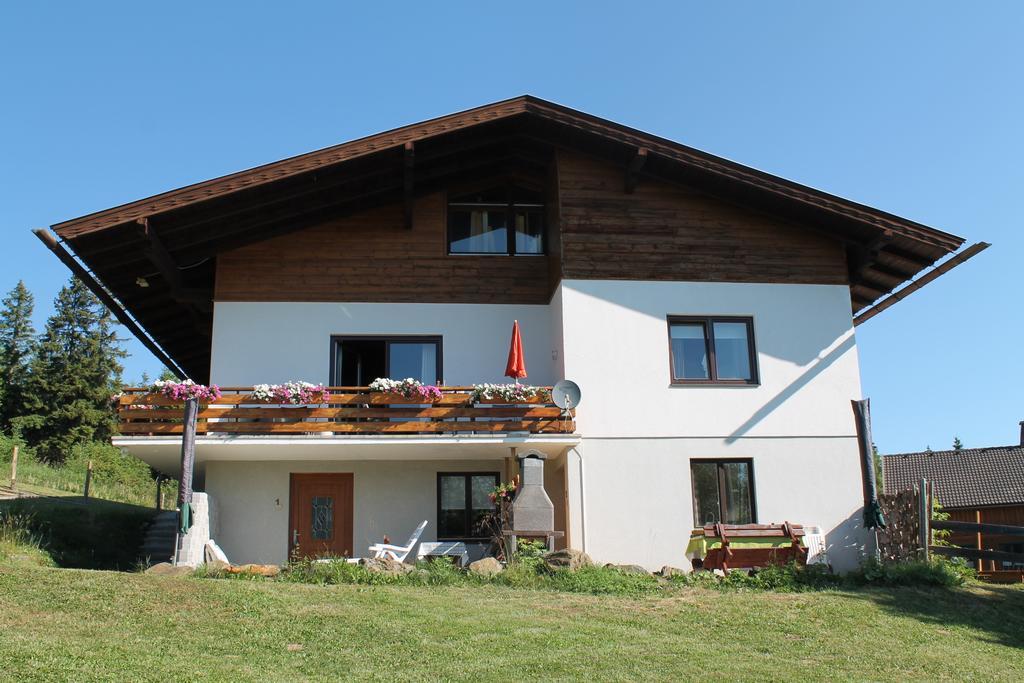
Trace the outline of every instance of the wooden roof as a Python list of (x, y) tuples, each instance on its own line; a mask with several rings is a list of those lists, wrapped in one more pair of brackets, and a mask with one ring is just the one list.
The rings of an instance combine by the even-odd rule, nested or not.
[[(847, 250), (854, 313), (861, 310), (962, 245), (962, 238), (693, 149), (687, 146), (530, 96), (523, 96), (411, 125), (178, 189), (51, 226), (65, 244), (186, 374), (198, 380), (208, 377), (214, 257), (221, 252), (404, 197), (414, 190), (418, 194), (439, 189), (454, 179), (475, 176), (511, 164), (527, 169), (544, 169), (555, 146), (579, 149), (635, 169), (638, 174), (687, 185), (722, 198), (785, 217), (841, 241)], [(138, 286), (140, 276), (149, 286)]]

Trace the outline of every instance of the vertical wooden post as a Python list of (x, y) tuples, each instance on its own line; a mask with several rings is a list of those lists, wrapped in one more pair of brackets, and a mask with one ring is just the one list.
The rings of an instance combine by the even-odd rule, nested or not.
[[(976, 533), (976, 549), (980, 551), (983, 549), (983, 543), (981, 530)], [(975, 513), (976, 521), (977, 525), (982, 523), (982, 514), (980, 509), (977, 509)], [(976, 568), (978, 572), (983, 571), (983, 560), (979, 558), (976, 562)]]
[(83, 497), (88, 498), (90, 493), (91, 482), (93, 469), (93, 464), (90, 459), (87, 463), (87, 468), (85, 477)]
[(156, 481), (155, 506), (158, 511), (163, 508), (163, 494), (162, 490), (163, 474), (157, 474)]
[(14, 445), (12, 450), (11, 471), (11, 488), (16, 489), (17, 470), (19, 447), (18, 445)]
[(929, 521), (928, 534), (928, 546), (932, 545), (934, 540), (934, 531), (931, 523), (934, 512), (934, 482), (929, 481), (927, 484), (927, 516)]
[(175, 556), (175, 564), (179, 562), (184, 534), (191, 523), (191, 516), (187, 509), (192, 500), (192, 485), (194, 466), (196, 429), (197, 425), (198, 401), (195, 397), (185, 401), (182, 438), (181, 461), (181, 469), (178, 498), (179, 510), (179, 520)]
[(929, 547), (928, 543), (929, 539), (930, 519), (931, 512), (927, 507), (928, 501), (927, 488), (928, 482), (924, 477), (919, 480), (918, 492), (919, 514), (919, 542), (922, 552), (922, 557), (926, 562), (929, 558)]

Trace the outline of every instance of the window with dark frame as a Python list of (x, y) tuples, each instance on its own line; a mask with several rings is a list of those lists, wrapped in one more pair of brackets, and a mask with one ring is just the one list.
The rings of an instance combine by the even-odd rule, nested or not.
[(448, 204), (448, 253), (454, 255), (543, 255), (545, 251), (544, 208), (542, 193), (515, 186), (508, 186), (450, 198)]
[(758, 377), (752, 317), (708, 316), (668, 316), (668, 325), (670, 360), (670, 376), (672, 384), (758, 384)]
[(495, 472), (476, 472), (474, 473), (437, 473), (437, 540), (483, 541), (488, 539), (488, 535), (484, 525), (486, 518), (494, 509), (494, 504), (489, 495), (499, 482), (499, 474)]
[(361, 335), (357, 336), (333, 336), (330, 369), (330, 383), (334, 386), (365, 386), (379, 377), (397, 379), (412, 377), (426, 384), (441, 384), (443, 375), (442, 358), (442, 338), (438, 336), (384, 336)]
[(694, 458), (691, 462), (691, 479), (693, 502), (693, 517), (695, 526), (718, 523), (731, 524), (747, 524), (756, 523), (756, 510), (752, 466), (752, 460), (746, 459), (710, 460)]

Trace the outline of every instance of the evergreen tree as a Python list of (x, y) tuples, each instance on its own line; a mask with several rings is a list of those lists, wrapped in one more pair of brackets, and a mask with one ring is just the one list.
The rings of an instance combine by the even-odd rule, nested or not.
[(954, 451), (958, 451), (962, 450), (963, 446), (961, 441), (958, 436), (955, 436), (953, 442), (952, 447)]
[(168, 367), (163, 367), (158, 377), (158, 380), (165, 381), (179, 381), (180, 378), (172, 371)]
[(16, 420), (29, 442), (35, 445), (40, 456), (49, 462), (62, 462), (73, 445), (90, 441), (106, 441), (115, 431), (116, 417), (110, 398), (120, 387), (122, 367), (119, 362), (126, 354), (115, 332), (115, 323), (109, 311), (78, 279), (73, 279), (61, 290), (55, 301), (55, 312), (48, 320), (33, 357), (27, 395), (28, 414)]
[(11, 429), (12, 420), (24, 414), (26, 406), (26, 392), (29, 379), (29, 368), (36, 341), (32, 318), (34, 307), (34, 298), (22, 280), (16, 285), (0, 303), (0, 329), (0, 429), (6, 432)]

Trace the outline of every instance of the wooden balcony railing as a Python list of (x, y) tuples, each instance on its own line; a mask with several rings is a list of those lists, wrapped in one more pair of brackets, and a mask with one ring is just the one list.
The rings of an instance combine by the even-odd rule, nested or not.
[[(421, 398), (409, 399), (389, 393), (370, 392), (367, 387), (330, 387), (330, 398), (324, 403), (313, 405), (277, 404), (254, 400), (250, 394), (252, 387), (223, 387), (220, 399), (199, 404), (197, 434), (343, 434), (532, 433), (571, 433), (575, 431), (574, 410), (566, 415), (546, 397), (512, 404), (493, 400), (473, 402), (472, 387), (441, 387), (441, 398), (427, 404)], [(122, 435), (181, 435), (183, 427), (183, 403), (163, 396), (151, 394), (145, 389), (128, 388), (124, 390), (118, 402), (119, 430)]]

